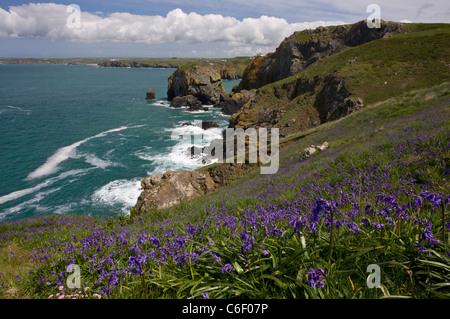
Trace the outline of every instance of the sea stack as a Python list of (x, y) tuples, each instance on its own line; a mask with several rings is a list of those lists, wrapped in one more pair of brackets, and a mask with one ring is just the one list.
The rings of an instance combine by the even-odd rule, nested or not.
[(155, 91), (154, 93), (153, 89), (149, 88), (146, 95), (146, 100), (154, 100), (156, 98), (155, 95)]

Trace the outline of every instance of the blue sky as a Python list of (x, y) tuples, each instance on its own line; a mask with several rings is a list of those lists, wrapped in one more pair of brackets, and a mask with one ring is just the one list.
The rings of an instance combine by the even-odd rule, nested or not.
[[(428, 1), (408, 0), (372, 0), (368, 1), (352, 0), (289, 1), (285, 0), (230, 0), (226, 1), (184, 0), (157, 1), (153, 0), (133, 0), (129, 1), (111, 0), (88, 1), (84, 0), (57, 1), (46, 3), (31, 3), (26, 1), (8, 0), (0, 0), (0, 57), (201, 57), (228, 57), (242, 55), (251, 55), (273, 51), (285, 37), (295, 31), (325, 25), (334, 25), (344, 23), (352, 23), (368, 18), (366, 7), (373, 2), (380, 6), (381, 19), (395, 21), (432, 22), (450, 22), (450, 6), (447, 0)], [(67, 20), (73, 11), (66, 10), (70, 4), (77, 4), (81, 11), (78, 17), (80, 24), (73, 28), (69, 28)]]

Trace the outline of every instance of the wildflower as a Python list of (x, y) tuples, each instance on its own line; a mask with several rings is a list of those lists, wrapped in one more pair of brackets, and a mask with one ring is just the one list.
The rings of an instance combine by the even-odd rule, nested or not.
[(362, 231), (361, 230), (358, 225), (354, 222), (351, 222), (347, 223), (347, 226), (350, 231), (350, 232), (354, 233)]
[(223, 273), (234, 271), (234, 266), (232, 264), (228, 263), (224, 265), (221, 271)]
[(384, 228), (384, 224), (379, 223), (375, 222), (373, 222), (372, 225), (376, 227), (375, 228), (379, 229), (380, 230)]
[(214, 263), (220, 263), (221, 261), (220, 257), (215, 254), (211, 252), (210, 254), (214, 259)]
[(432, 205), (433, 208), (437, 208), (440, 206), (441, 202), (441, 198), (436, 194), (434, 194), (429, 191), (423, 191), (425, 192), (421, 192), (420, 195), (421, 196)]
[(430, 221), (427, 221), (423, 232), (420, 237), (421, 242), (422, 241), (426, 241), (431, 244), (432, 248), (433, 247), (438, 243), (441, 241), (437, 239), (436, 239), (433, 234), (431, 230), (432, 225)]
[(261, 252), (262, 256), (267, 258), (271, 256), (270, 252), (268, 248), (263, 248)]
[(317, 287), (321, 288), (324, 287), (323, 279), (322, 276), (325, 276), (325, 271), (321, 268), (317, 268), (317, 270), (310, 268), (309, 272), (308, 273), (308, 279), (307, 281), (311, 288)]
[(203, 300), (204, 299), (209, 299), (209, 297), (208, 293), (202, 293)]
[(369, 226), (370, 224), (369, 220), (367, 218), (363, 218), (361, 221), (365, 226)]

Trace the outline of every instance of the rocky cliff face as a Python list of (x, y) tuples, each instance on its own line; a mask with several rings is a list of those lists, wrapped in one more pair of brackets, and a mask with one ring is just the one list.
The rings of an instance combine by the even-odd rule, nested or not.
[(179, 68), (168, 78), (168, 89), (167, 94), (169, 101), (177, 97), (181, 97), (191, 95), (198, 99), (203, 105), (213, 105), (219, 102), (226, 100), (229, 96), (222, 85), (222, 79), (219, 73), (212, 67), (205, 65), (195, 64), (191, 66)]
[(245, 69), (242, 80), (236, 90), (237, 91), (244, 89), (248, 90), (258, 88), (270, 83), (277, 81), (295, 74), (306, 68), (310, 65), (326, 57), (341, 51), (346, 48), (360, 45), (368, 42), (395, 34), (405, 32), (405, 27), (400, 23), (381, 21), (381, 28), (368, 28), (364, 20), (354, 24), (342, 25), (335, 27), (319, 27), (314, 30), (308, 30), (296, 32), (284, 40), (275, 51), (266, 55), (256, 57), (254, 61)]
[(259, 94), (230, 117), (230, 126), (235, 128), (240, 127), (246, 129), (251, 127), (255, 128), (264, 127), (268, 128), (275, 127), (279, 128), (281, 137), (324, 123), (331, 120), (335, 120), (350, 114), (363, 107), (363, 100), (353, 96), (347, 88), (344, 79), (335, 74), (329, 74), (324, 76), (320, 75), (309, 79), (301, 78), (267, 90), (263, 93)]

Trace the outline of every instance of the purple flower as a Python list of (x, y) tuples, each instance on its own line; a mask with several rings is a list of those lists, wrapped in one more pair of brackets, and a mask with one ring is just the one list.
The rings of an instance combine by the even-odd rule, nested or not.
[(321, 268), (317, 268), (316, 270), (312, 268), (311, 267), (308, 273), (308, 279), (307, 281), (311, 288), (317, 287), (321, 288), (324, 287), (323, 279), (322, 276), (325, 276), (325, 271)]
[(375, 228), (379, 229), (380, 230), (384, 228), (384, 224), (379, 223), (375, 222), (373, 222), (372, 225), (376, 227)]
[(420, 242), (425, 241), (427, 242), (433, 247), (441, 241), (437, 239), (436, 239), (433, 234), (431, 229), (432, 225), (433, 224), (429, 221), (427, 221), (423, 232), (420, 237)]
[(223, 273), (234, 271), (234, 266), (230, 263), (228, 263), (224, 265), (221, 271)]
[(203, 299), (209, 299), (209, 297), (208, 293), (203, 293), (202, 295)]
[(425, 192), (421, 192), (420, 195), (421, 196), (427, 201), (431, 204), (432, 204), (433, 208), (438, 208), (440, 205), (442, 200), (438, 195), (433, 193), (429, 191), (423, 191)]
[(221, 261), (220, 257), (215, 254), (211, 252), (210, 251), (210, 255), (214, 258), (214, 263), (220, 263)]
[(353, 233), (360, 232), (361, 230), (358, 225), (354, 222), (350, 222), (346, 224), (349, 230)]
[(268, 248), (263, 248), (261, 252), (262, 256), (266, 258), (270, 257), (271, 256), (270, 252)]

